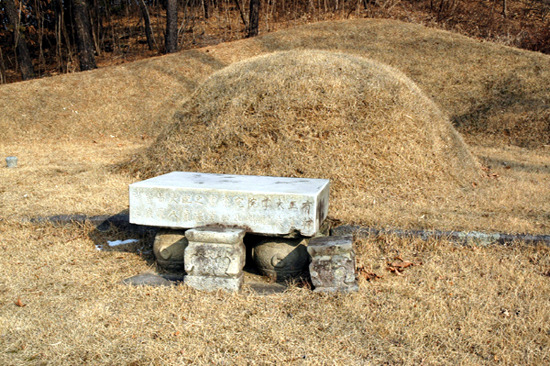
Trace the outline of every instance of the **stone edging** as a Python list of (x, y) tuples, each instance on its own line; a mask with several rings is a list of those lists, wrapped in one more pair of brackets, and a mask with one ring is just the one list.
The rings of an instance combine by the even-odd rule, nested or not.
[(348, 225), (344, 225), (331, 229), (331, 235), (354, 235), (355, 237), (364, 238), (371, 236), (386, 235), (394, 235), (398, 237), (410, 237), (419, 238), (423, 240), (435, 239), (448, 240), (455, 243), (463, 245), (478, 245), (482, 246), (497, 245), (511, 245), (517, 242), (522, 242), (532, 245), (542, 244), (550, 247), (550, 235), (513, 234), (493, 233), (453, 231), (423, 230), (380, 229)]
[[(550, 247), (550, 235), (515, 234), (495, 233), (486, 233), (475, 231), (468, 232), (460, 231), (416, 230), (388, 229), (381, 229), (351, 225), (342, 225), (331, 229), (329, 234), (334, 236), (349, 235), (353, 235), (359, 238), (382, 235), (394, 235), (398, 237), (408, 237), (419, 238), (423, 240), (435, 239), (448, 240), (461, 245), (479, 245), (483, 246), (496, 245), (511, 245), (517, 242), (523, 242), (532, 245), (542, 244)], [(25, 221), (34, 222), (48, 222), (60, 224), (79, 223), (89, 222), (97, 226), (98, 231), (108, 230), (112, 225), (122, 230), (140, 234), (157, 231), (159, 228), (146, 226), (136, 225), (129, 223), (129, 214), (120, 213), (122, 214), (93, 216), (81, 215), (58, 215), (46, 217), (31, 218)]]

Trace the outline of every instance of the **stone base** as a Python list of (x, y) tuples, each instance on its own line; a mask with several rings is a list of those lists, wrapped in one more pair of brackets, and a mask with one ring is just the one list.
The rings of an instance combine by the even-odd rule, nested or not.
[(198, 290), (211, 291), (215, 291), (219, 289), (235, 292), (239, 291), (242, 285), (245, 277), (241, 274), (240, 276), (236, 277), (217, 277), (207, 276), (193, 275), (189, 275), (184, 278), (184, 282), (185, 284)]
[(188, 240), (188, 245), (185, 250), (184, 257), (185, 271), (192, 276), (233, 278), (238, 277), (242, 275), (242, 270), (245, 264), (246, 249), (243, 243), (243, 238), (245, 234), (244, 229), (213, 227), (201, 228), (191, 229), (186, 232), (186, 236)]
[(333, 287), (317, 287), (312, 291), (317, 292), (323, 292), (332, 293), (341, 292), (343, 293), (358, 292), (359, 289), (357, 284), (350, 284), (352, 285)]
[(355, 254), (353, 250), (353, 241), (351, 236), (345, 236), (341, 237), (320, 237), (311, 239), (307, 248), (308, 252), (311, 256), (311, 262), (309, 266), (311, 280), (316, 292), (351, 292), (358, 291), (358, 288), (355, 276)]
[(213, 291), (220, 289), (231, 291), (239, 291), (243, 282), (243, 269), (245, 262), (246, 251), (243, 241), (245, 230), (237, 228), (211, 227), (203, 227), (189, 230), (185, 234), (188, 240), (184, 255), (185, 269), (188, 275), (184, 280), (184, 283), (198, 290)]

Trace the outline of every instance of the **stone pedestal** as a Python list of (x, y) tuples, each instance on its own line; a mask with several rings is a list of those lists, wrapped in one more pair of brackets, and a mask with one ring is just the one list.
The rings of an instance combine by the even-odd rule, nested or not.
[(312, 283), (316, 292), (349, 292), (358, 291), (358, 288), (355, 275), (355, 254), (353, 250), (353, 241), (352, 236), (332, 237), (318, 237), (310, 240), (307, 249), (311, 257), (311, 262), (309, 268)]
[(185, 235), (189, 243), (184, 254), (184, 262), (187, 275), (184, 280), (185, 284), (200, 290), (214, 291), (220, 289), (231, 291), (237, 291), (241, 288), (243, 281), (243, 268), (245, 264), (245, 248), (243, 241), (245, 230), (237, 228), (209, 227), (202, 227), (186, 231)]

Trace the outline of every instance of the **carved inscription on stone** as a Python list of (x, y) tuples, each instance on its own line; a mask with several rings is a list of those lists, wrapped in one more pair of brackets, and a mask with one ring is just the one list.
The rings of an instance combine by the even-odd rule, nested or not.
[(186, 271), (191, 274), (196, 275), (225, 276), (239, 275), (242, 263), (241, 257), (244, 252), (240, 246), (232, 245), (203, 243), (199, 244), (193, 243), (187, 248), (186, 257)]
[[(250, 231), (267, 234), (286, 234), (296, 229), (306, 236), (313, 236), (328, 213), (328, 181), (319, 179), (303, 179), (245, 176), (235, 176), (222, 184), (221, 179), (225, 175), (202, 174), (175, 172), (166, 175), (130, 185), (130, 222), (139, 224), (180, 228), (188, 228), (216, 224), (247, 227)], [(193, 179), (204, 179), (198, 186), (188, 179), (189, 174), (193, 174)], [(282, 179), (286, 184), (279, 184)]]

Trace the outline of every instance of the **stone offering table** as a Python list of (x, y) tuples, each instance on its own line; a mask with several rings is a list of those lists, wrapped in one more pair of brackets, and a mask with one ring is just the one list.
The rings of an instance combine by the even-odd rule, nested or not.
[[(185, 268), (186, 276), (183, 282), (197, 289), (206, 290), (222, 289), (237, 292), (243, 281), (243, 269), (245, 262), (245, 247), (242, 240), (246, 232), (270, 236), (291, 236), (310, 237), (314, 236), (327, 216), (329, 197), (329, 181), (322, 179), (289, 178), (214, 174), (182, 172), (174, 172), (130, 185), (130, 223), (163, 227), (155, 241), (154, 251), (159, 265), (169, 270)], [(272, 263), (293, 266), (290, 255), (286, 261), (283, 257)], [(298, 258), (298, 262), (307, 265), (308, 255), (305, 249), (301, 252), (305, 258)]]
[(282, 235), (297, 232), (304, 236), (314, 236), (328, 213), (329, 191), (329, 181), (324, 179), (284, 178), (260, 176), (229, 175), (183, 172), (173, 172), (129, 185), (130, 222), (135, 224), (184, 229), (213, 225), (240, 227), (248, 232), (270, 235)]

